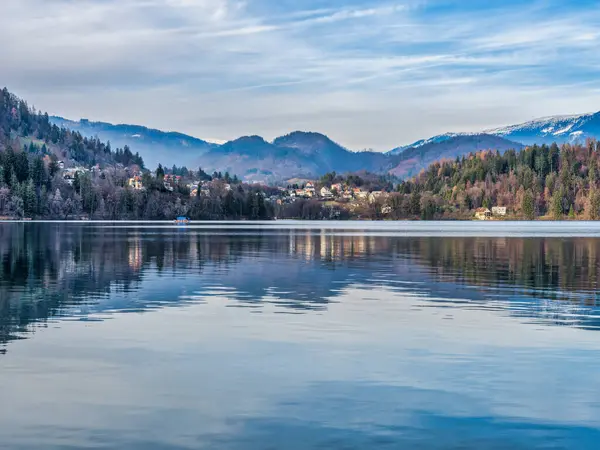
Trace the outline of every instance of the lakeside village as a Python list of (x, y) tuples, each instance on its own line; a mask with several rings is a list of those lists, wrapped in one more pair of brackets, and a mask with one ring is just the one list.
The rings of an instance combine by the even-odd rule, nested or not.
[[(284, 187), (280, 186), (274, 187), (260, 186), (269, 194), (265, 199), (271, 203), (282, 206), (287, 204), (291, 204), (299, 200), (316, 200), (324, 202), (340, 202), (350, 206), (358, 207), (360, 203), (367, 203), (371, 204), (384, 199), (390, 194), (382, 190), (371, 191), (341, 183), (337, 183), (325, 186), (318, 182), (304, 180), (300, 188), (298, 183)], [(232, 190), (229, 175), (213, 174), (212, 180), (187, 180), (182, 175), (164, 174), (163, 185), (166, 190), (172, 192), (177, 188), (183, 185), (189, 190), (190, 197), (205, 196), (211, 196), (211, 190), (216, 189), (228, 191)], [(145, 190), (141, 171), (129, 178), (127, 183), (129, 187), (135, 190)], [(383, 204), (382, 211), (383, 215), (391, 213), (391, 207)], [(73, 177), (73, 171), (64, 172), (70, 181)], [(86, 170), (79, 168), (78, 170)]]
[[(308, 180), (292, 180), (295, 184), (289, 184), (285, 187), (281, 186), (270, 187), (260, 184), (256, 184), (267, 193), (265, 200), (275, 206), (285, 207), (299, 201), (317, 201), (324, 205), (341, 207), (354, 217), (361, 218), (372, 218), (374, 210), (377, 210), (377, 216), (381, 218), (390, 218), (393, 211), (394, 199), (394, 192), (393, 185), (380, 177), (375, 179), (365, 180), (355, 175), (348, 176), (344, 182), (337, 182), (331, 183), (326, 181), (337, 178), (335, 174), (327, 174), (320, 181)], [(188, 176), (194, 173), (186, 170), (187, 176), (175, 175), (171, 173), (165, 173), (163, 180), (163, 185), (166, 191), (172, 192), (183, 187), (188, 190), (190, 197), (209, 196), (215, 192), (231, 191), (234, 183), (238, 183), (237, 176), (232, 180), (229, 174), (222, 175), (216, 172), (209, 178), (202, 170), (198, 171), (209, 180), (198, 180)], [(507, 218), (509, 208), (501, 206), (494, 206), (489, 209), (484, 207), (474, 210), (473, 220), (501, 220)], [(134, 190), (144, 190), (143, 173), (139, 170), (127, 180), (127, 185)], [(65, 171), (68, 181), (73, 179), (73, 171)], [(342, 214), (338, 212), (332, 216), (340, 218)], [(356, 186), (356, 183), (365, 184), (368, 186)], [(152, 173), (154, 179), (156, 174)]]
[[(377, 210), (377, 218), (392, 218), (395, 191), (392, 184), (381, 179), (366, 181), (355, 175), (351, 175), (343, 182), (326, 182), (327, 176), (320, 180), (289, 180), (295, 183), (284, 186), (266, 186), (258, 183), (254, 185), (265, 192), (265, 200), (275, 207), (286, 207), (300, 201), (317, 202), (324, 206), (337, 207), (356, 218), (374, 218), (373, 211)], [(185, 192), (190, 198), (211, 196), (216, 192), (231, 192), (240, 180), (216, 172), (211, 177), (200, 169), (197, 174), (193, 171), (183, 170), (184, 175), (175, 175), (171, 169), (160, 169), (166, 172), (160, 175), (165, 192)], [(144, 180), (156, 183), (159, 172), (143, 171), (137, 166), (123, 168), (127, 174), (126, 186), (135, 191), (142, 191), (146, 189)], [(103, 177), (103, 169), (98, 165), (87, 168), (82, 166), (66, 167), (64, 161), (58, 161), (58, 167), (66, 184), (73, 186), (78, 176), (90, 173), (96, 176)], [(501, 220), (507, 217), (508, 213), (507, 207), (494, 206), (490, 208), (482, 207), (473, 211), (473, 220)], [(339, 211), (331, 218), (343, 218)], [(367, 186), (356, 186), (357, 181), (367, 184)], [(338, 175), (336, 179), (344, 179)], [(201, 175), (205, 179), (198, 179)]]

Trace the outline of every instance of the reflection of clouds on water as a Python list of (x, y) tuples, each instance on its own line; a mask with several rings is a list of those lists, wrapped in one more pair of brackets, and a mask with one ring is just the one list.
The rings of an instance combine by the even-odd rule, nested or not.
[(255, 315), (240, 309), (223, 307), (228, 291), (219, 289), (203, 304), (191, 304), (183, 308), (162, 308), (157, 314), (121, 314), (118, 319), (89, 324), (77, 321), (62, 324), (60, 330), (46, 330), (36, 338), (22, 343), (5, 362), (0, 395), (13, 408), (0, 411), (0, 436), (7, 436), (31, 449), (43, 441), (47, 448), (60, 448), (66, 435), (73, 448), (100, 442), (109, 448), (176, 448), (246, 449), (255, 448), (418, 448), (447, 448), (450, 443), (459, 448), (534, 448), (560, 441), (567, 448), (593, 448), (599, 436), (598, 341), (592, 338), (584, 343), (585, 331), (562, 327), (545, 333), (490, 312), (458, 309), (450, 323), (434, 310), (414, 310), (421, 298), (407, 294), (403, 302), (395, 291), (380, 292), (380, 302), (365, 305), (363, 298), (370, 293), (366, 288), (345, 290), (325, 314), (275, 315), (276, 306), (264, 305), (265, 314)]
[(403, 387), (335, 382), (316, 385), (302, 395), (303, 401), (283, 399), (270, 416), (237, 419), (232, 422), (234, 433), (215, 437), (207, 448), (238, 450), (261, 448), (311, 449), (324, 448), (350, 448), (354, 449), (397, 448), (444, 449), (452, 448), (475, 449), (513, 449), (552, 448), (559, 441), (562, 448), (593, 448), (600, 436), (598, 428), (573, 425), (558, 425), (500, 416), (487, 412), (484, 403), (468, 397), (442, 391)]

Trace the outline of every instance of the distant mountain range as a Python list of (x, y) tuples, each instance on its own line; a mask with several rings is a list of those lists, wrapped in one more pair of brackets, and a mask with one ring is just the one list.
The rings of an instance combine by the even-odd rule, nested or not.
[(379, 173), (390, 173), (402, 178), (412, 176), (436, 160), (460, 156), (479, 150), (490, 149), (502, 151), (517, 149), (533, 144), (560, 144), (600, 137), (600, 113), (569, 116), (558, 116), (539, 119), (521, 124), (471, 133), (446, 133), (396, 148), (386, 153), (370, 152), (353, 152), (336, 143), (326, 136), (318, 133), (297, 131), (269, 142), (258, 136), (247, 136), (222, 144), (217, 144), (179, 133), (161, 131), (134, 125), (114, 125), (102, 122), (93, 122), (86, 120), (74, 121), (52, 116), (51, 121), (59, 126), (74, 129), (87, 136), (97, 136), (103, 140), (109, 140), (114, 147), (128, 146), (142, 155), (148, 167), (153, 168), (159, 163), (169, 166), (174, 164), (191, 168), (201, 167), (207, 171), (227, 171), (250, 181), (272, 182), (297, 177), (312, 178), (331, 171), (342, 173), (364, 170)]
[(88, 120), (72, 121), (61, 117), (51, 116), (50, 121), (58, 126), (78, 131), (85, 136), (96, 136), (105, 142), (109, 140), (113, 148), (122, 148), (127, 144), (134, 152), (138, 151), (142, 156), (147, 166), (153, 168), (157, 166), (159, 162), (165, 165), (176, 164), (180, 166), (198, 161), (199, 156), (218, 146), (218, 145), (200, 139), (176, 132), (167, 132), (136, 125), (119, 124), (115, 125), (103, 122), (93, 122)]
[(296, 177), (312, 178), (330, 171), (336, 171), (340, 173), (353, 172), (364, 170), (379, 173), (385, 173), (392, 169), (396, 158), (377, 152), (353, 152), (334, 142), (326, 136), (318, 133), (304, 132), (295, 132), (268, 142), (258, 136), (247, 136), (221, 144), (217, 144), (179, 133), (166, 132), (135, 125), (114, 125), (102, 122), (94, 122), (87, 120), (73, 121), (54, 116), (49, 119), (58, 126), (76, 130), (87, 136), (96, 136), (105, 141), (110, 141), (113, 148), (128, 146), (142, 155), (147, 167), (154, 168), (160, 163), (166, 166), (176, 165), (196, 169), (201, 166), (206, 172), (219, 171), (238, 175), (249, 181), (273, 182)]
[(243, 176), (246, 180), (261, 181), (274, 181), (296, 177), (311, 178), (333, 171), (340, 173), (353, 172), (364, 170), (379, 173), (385, 173), (393, 167), (393, 158), (377, 152), (351, 152), (322, 134), (297, 131), (275, 139), (272, 144), (257, 136), (243, 137), (213, 149), (201, 157), (202, 164), (211, 170), (216, 169)]

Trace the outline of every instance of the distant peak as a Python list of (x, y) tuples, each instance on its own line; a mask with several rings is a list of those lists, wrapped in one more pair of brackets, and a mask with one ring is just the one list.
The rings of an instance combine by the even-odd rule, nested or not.
[(267, 143), (263, 137), (256, 135), (253, 135), (249, 136), (244, 136), (229, 142), (246, 144), (251, 143)]
[(328, 137), (321, 133), (309, 131), (303, 131), (297, 130), (299, 131), (294, 131), (288, 134), (288, 136), (299, 136), (316, 137), (320, 137), (324, 138)]
[(299, 131), (294, 131), (290, 133), (277, 138), (274, 141), (274, 143), (281, 142), (286, 142), (291, 140), (304, 139), (319, 139), (330, 140), (326, 135), (319, 133), (315, 132)]

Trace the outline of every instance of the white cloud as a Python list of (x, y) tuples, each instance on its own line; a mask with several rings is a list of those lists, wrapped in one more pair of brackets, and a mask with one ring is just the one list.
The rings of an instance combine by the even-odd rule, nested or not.
[(595, 110), (600, 99), (596, 82), (600, 68), (598, 14), (595, 10), (565, 12), (534, 4), (516, 10), (499, 4), (492, 10), (467, 11), (458, 4), (456, 10), (437, 10), (434, 3), (367, 1), (346, 5), (306, 3), (303, 9), (278, 8), (266, 0), (80, 0), (4, 0), (0, 20), (1, 82), (43, 109), (77, 118), (84, 116), (108, 121), (138, 123), (186, 132), (203, 137), (261, 134), (268, 138), (299, 128), (324, 132), (351, 148), (373, 147), (382, 150), (442, 131), (475, 129), (519, 121), (541, 115)]

